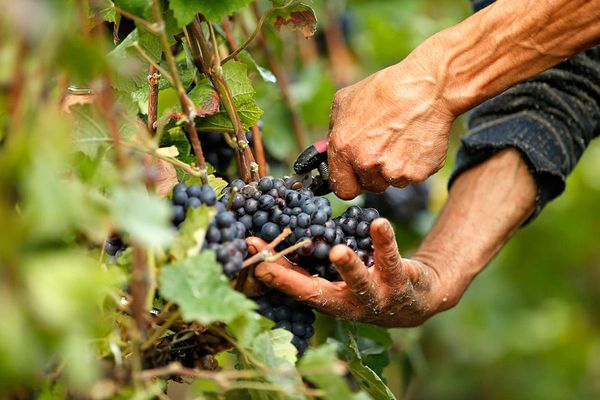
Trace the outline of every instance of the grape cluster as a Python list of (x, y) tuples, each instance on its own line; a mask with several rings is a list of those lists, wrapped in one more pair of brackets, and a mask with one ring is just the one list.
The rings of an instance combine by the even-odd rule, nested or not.
[(217, 260), (223, 267), (223, 272), (230, 278), (234, 278), (241, 269), (247, 253), (247, 248), (245, 240), (246, 234), (246, 228), (241, 222), (237, 221), (235, 214), (227, 210), (224, 204), (218, 201), (214, 190), (208, 185), (199, 186), (195, 184), (188, 186), (183, 183), (179, 183), (174, 187), (171, 200), (173, 207), (173, 224), (178, 227), (182, 224), (186, 216), (187, 209), (199, 207), (203, 204), (209, 206), (214, 206), (218, 212), (208, 227), (204, 243), (204, 247), (215, 251)]
[(390, 187), (382, 193), (369, 193), (365, 195), (365, 205), (379, 210), (382, 216), (405, 224), (410, 224), (414, 222), (421, 213), (427, 211), (429, 200), (429, 189), (426, 181), (418, 184), (414, 184), (403, 188)]
[(122, 252), (127, 248), (127, 246), (118, 235), (113, 235), (107, 240), (105, 244), (104, 249), (107, 254), (112, 257), (119, 257)]
[[(201, 145), (203, 153), (207, 162), (213, 166), (215, 170), (222, 174), (226, 172), (235, 156), (235, 151), (226, 141), (223, 133), (213, 132), (209, 132), (207, 133), (202, 133), (201, 140)], [(246, 140), (251, 146), (253, 138), (252, 131), (250, 130), (246, 132)]]
[(297, 349), (300, 355), (305, 351), (309, 344), (309, 340), (314, 334), (314, 326), (315, 316), (311, 308), (278, 291), (270, 289), (256, 301), (259, 306), (259, 313), (272, 321), (276, 322), (274, 328), (282, 328), (292, 332), (293, 336), (292, 342)]

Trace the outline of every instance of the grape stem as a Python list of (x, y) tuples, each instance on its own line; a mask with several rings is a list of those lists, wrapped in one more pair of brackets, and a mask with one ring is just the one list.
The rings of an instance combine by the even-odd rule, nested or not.
[(260, 32), (264, 23), (269, 15), (276, 9), (274, 8), (268, 8), (265, 12), (258, 20), (255, 30), (251, 34), (239, 47), (234, 50), (226, 57), (221, 61), (221, 64), (225, 64), (229, 60), (233, 59), (253, 41), (257, 36)]
[(264, 150), (262, 139), (262, 135), (259, 128), (258, 124), (252, 125), (253, 141), (253, 145), (256, 158), (258, 164), (258, 168), (259, 176), (263, 177), (267, 175), (267, 167)]
[(249, 258), (245, 260), (243, 264), (243, 268), (248, 267), (258, 262), (264, 261), (271, 262), (275, 261), (284, 256), (298, 249), (299, 248), (312, 242), (311, 239), (306, 239), (291, 246), (277, 253), (273, 254), (273, 249), (291, 233), (291, 228), (286, 228), (281, 234), (270, 243), (262, 250), (256, 254)]
[(148, 109), (148, 121), (147, 123), (148, 129), (153, 136), (156, 134), (156, 125), (158, 110), (158, 95), (159, 91), (158, 84), (161, 76), (156, 67), (151, 64), (149, 68), (148, 82), (149, 82)]
[(176, 89), (182, 110), (187, 117), (185, 122), (189, 137), (193, 147), (201, 174), (201, 179), (203, 184), (208, 184), (208, 177), (206, 171), (206, 165), (199, 137), (195, 125), (196, 112), (193, 103), (187, 95), (181, 81), (177, 68), (175, 60), (171, 51), (166, 32), (165, 25), (160, 7), (159, 0), (152, 0), (152, 7), (154, 19), (158, 25), (157, 29), (164, 56), (172, 76), (174, 85)]
[[(237, 144), (237, 153), (239, 169), (243, 180), (247, 182), (258, 180), (258, 173), (253, 172), (251, 166), (254, 161), (253, 155), (247, 143), (243, 126), (236, 108), (228, 85), (224, 78), (222, 69), (220, 64), (218, 51), (215, 34), (211, 24), (207, 22), (209, 30), (210, 42), (206, 39), (200, 25), (198, 16), (189, 26), (188, 34), (191, 41), (198, 44), (190, 43), (190, 49), (196, 53), (194, 58), (198, 67), (209, 79), (216, 90), (228, 116), (234, 128)], [(199, 48), (202, 54), (202, 58), (197, 53)]]
[(260, 252), (251, 257), (244, 261), (242, 268), (239, 274), (237, 279), (235, 288), (239, 291), (243, 291), (244, 286), (247, 279), (251, 272), (251, 268), (247, 268), (253, 264), (254, 264), (263, 260), (266, 253), (262, 254), (260, 253), (266, 252), (271, 253), (273, 249), (292, 233), (292, 230), (287, 226), (279, 235)]

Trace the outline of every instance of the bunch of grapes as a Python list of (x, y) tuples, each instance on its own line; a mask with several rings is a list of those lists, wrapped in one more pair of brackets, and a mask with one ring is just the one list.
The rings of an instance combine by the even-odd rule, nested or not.
[(119, 257), (122, 252), (127, 248), (127, 245), (122, 241), (121, 237), (117, 235), (113, 235), (108, 239), (105, 244), (104, 249), (107, 254), (112, 257)]
[(174, 188), (171, 200), (173, 207), (173, 224), (178, 227), (182, 224), (186, 216), (187, 209), (199, 207), (203, 204), (216, 207), (217, 214), (208, 227), (204, 243), (204, 247), (215, 251), (217, 260), (223, 267), (223, 272), (230, 278), (234, 278), (240, 271), (247, 253), (247, 248), (245, 240), (246, 234), (246, 227), (240, 222), (236, 220), (235, 214), (227, 210), (223, 203), (217, 201), (217, 197), (213, 189), (208, 185), (199, 186), (195, 184), (188, 186), (179, 182)]
[[(179, 182), (173, 189), (171, 200), (172, 206), (172, 223), (179, 228), (186, 218), (187, 210), (205, 205), (216, 209), (216, 216), (208, 227), (203, 247), (213, 250), (226, 275), (232, 280), (238, 275), (248, 254), (245, 237), (258, 236), (269, 243), (279, 236), (286, 227), (292, 231), (275, 249), (279, 251), (301, 242), (306, 243), (287, 256), (293, 261), (306, 268), (308, 272), (332, 281), (338, 281), (342, 278), (329, 260), (330, 249), (337, 244), (345, 244), (357, 253), (367, 267), (373, 266), (373, 251), (370, 233), (370, 223), (380, 216), (376, 209), (351, 206), (339, 217), (332, 219), (332, 207), (325, 197), (315, 196), (309, 189), (293, 190), (287, 188), (283, 179), (264, 177), (260, 181), (247, 184), (240, 180), (235, 180), (222, 191), (223, 195), (219, 201), (214, 191), (209, 185), (186, 185)], [(259, 313), (275, 322), (275, 328), (282, 328), (294, 333), (293, 343), (301, 355), (305, 351), (314, 332), (314, 315), (311, 308), (282, 293), (268, 288), (264, 295), (256, 299), (259, 306)], [(110, 255), (118, 255), (126, 246), (117, 236), (107, 241), (106, 250)]]
[[(215, 170), (222, 174), (226, 172), (235, 156), (236, 152), (225, 140), (224, 133), (212, 132), (202, 133), (201, 140), (201, 145), (203, 153), (207, 162), (213, 166)], [(249, 145), (252, 145), (253, 136), (251, 130), (246, 132), (246, 139)]]
[(403, 188), (390, 187), (382, 193), (369, 193), (365, 195), (365, 205), (371, 207), (377, 208), (383, 217), (406, 224), (410, 224), (414, 222), (419, 215), (428, 210), (429, 196), (429, 189), (426, 181), (418, 184), (414, 184)]
[(290, 331), (293, 335), (292, 342), (297, 349), (299, 354), (303, 354), (309, 344), (309, 340), (314, 334), (314, 326), (315, 316), (311, 308), (278, 291), (272, 289), (267, 291), (264, 295), (255, 300), (259, 306), (259, 314), (275, 322), (274, 328), (282, 328)]

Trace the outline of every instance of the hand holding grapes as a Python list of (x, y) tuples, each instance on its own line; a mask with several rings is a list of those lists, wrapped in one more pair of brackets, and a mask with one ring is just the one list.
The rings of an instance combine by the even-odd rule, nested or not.
[[(258, 265), (255, 271), (256, 276), (268, 285), (308, 304), (324, 313), (347, 319), (364, 321), (388, 327), (409, 326), (419, 325), (430, 316), (450, 306), (443, 298), (455, 297), (443, 294), (447, 291), (443, 286), (438, 273), (430, 266), (420, 261), (400, 258), (392, 227), (388, 221), (380, 218), (371, 223), (371, 236), (373, 241), (375, 262), (373, 268), (367, 268), (353, 250), (344, 245), (338, 245), (332, 248), (329, 258), (345, 281), (334, 282), (314, 276), (310, 276), (306, 270), (282, 258), (275, 262), (264, 262)], [(248, 238), (249, 253), (256, 253), (265, 247), (266, 243), (258, 238)]]

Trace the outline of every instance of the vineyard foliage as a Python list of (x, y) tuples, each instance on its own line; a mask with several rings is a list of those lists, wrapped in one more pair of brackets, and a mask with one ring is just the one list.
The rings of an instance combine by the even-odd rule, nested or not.
[[(268, 113), (294, 113), (289, 109), (262, 110), (257, 103), (255, 85), (276, 85), (282, 74), (267, 63), (272, 40), (283, 30), (297, 31), (298, 39), (314, 35), (318, 19), (310, 4), (294, 0), (251, 1), (245, 0), (154, 0), (24, 1), (7, 4), (2, 16), (1, 82), (9, 82), (0, 99), (0, 219), (4, 228), (0, 231), (0, 395), (56, 397), (127, 398), (165, 397), (173, 382), (185, 382), (188, 393), (207, 398), (296, 398), (319, 397), (334, 399), (395, 398), (380, 377), (391, 340), (386, 330), (319, 316), (319, 331), (304, 355), (293, 346), (291, 333), (258, 314), (251, 294), (224, 275), (213, 250), (202, 247), (215, 211), (212, 207), (189, 208), (184, 223), (176, 230), (169, 196), (174, 183), (209, 184), (218, 194), (235, 175), (252, 182), (267, 173), (265, 158), (272, 162), (271, 174), (286, 173), (286, 158), (303, 147), (305, 138), (290, 131), (278, 134), (288, 142), (285, 156), (276, 140), (266, 137), (262, 151), (262, 117)], [(205, 162), (201, 149), (204, 136), (219, 134), (231, 164), (224, 170)], [(203, 145), (206, 154), (220, 150)]]

